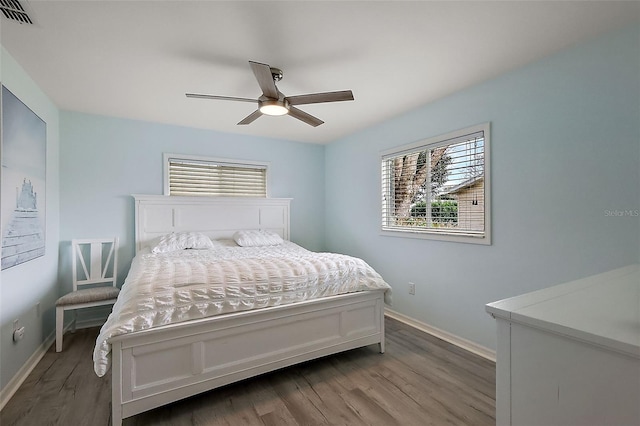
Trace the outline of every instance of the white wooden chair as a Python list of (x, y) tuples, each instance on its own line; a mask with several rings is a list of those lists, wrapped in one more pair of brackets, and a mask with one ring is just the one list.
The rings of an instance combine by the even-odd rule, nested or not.
[(76, 309), (114, 304), (120, 291), (116, 286), (117, 278), (117, 252), (119, 241), (118, 237), (110, 239), (72, 239), (72, 275), (73, 291), (59, 298), (56, 303), (56, 352), (62, 352), (64, 321), (64, 312), (68, 310), (74, 310), (74, 317), (71, 329), (75, 331), (76, 324)]

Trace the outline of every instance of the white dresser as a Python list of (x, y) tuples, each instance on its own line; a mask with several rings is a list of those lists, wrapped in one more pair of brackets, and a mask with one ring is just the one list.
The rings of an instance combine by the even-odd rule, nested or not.
[(547, 425), (640, 425), (640, 265), (636, 264), (538, 291), (488, 304), (485, 309), (497, 320), (497, 325), (496, 420), (498, 425), (538, 426)]

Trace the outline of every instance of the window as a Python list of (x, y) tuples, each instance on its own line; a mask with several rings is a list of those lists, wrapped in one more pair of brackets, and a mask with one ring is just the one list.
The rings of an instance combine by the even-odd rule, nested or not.
[(164, 154), (165, 195), (194, 196), (228, 196), (267, 197), (267, 179), (268, 163), (250, 162), (182, 155), (176, 154)]
[(490, 228), (489, 123), (465, 129), (383, 152), (381, 161), (382, 171), (382, 235), (425, 238), (485, 244), (490, 244)]

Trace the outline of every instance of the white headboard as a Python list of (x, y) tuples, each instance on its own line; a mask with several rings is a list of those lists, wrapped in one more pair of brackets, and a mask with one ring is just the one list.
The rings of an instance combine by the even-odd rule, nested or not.
[(172, 232), (189, 231), (200, 231), (214, 239), (231, 238), (235, 231), (246, 229), (265, 229), (278, 233), (283, 239), (290, 240), (290, 221), (289, 216), (291, 199), (280, 198), (194, 197), (155, 195), (133, 195), (135, 202), (135, 230), (136, 252), (140, 250), (156, 237)]

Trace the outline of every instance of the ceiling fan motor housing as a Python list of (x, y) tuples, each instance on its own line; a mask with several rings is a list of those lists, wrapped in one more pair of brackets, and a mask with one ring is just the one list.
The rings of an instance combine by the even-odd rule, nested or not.
[(270, 69), (274, 82), (278, 82), (282, 80), (283, 76), (283, 72), (282, 70), (278, 68), (270, 67)]

